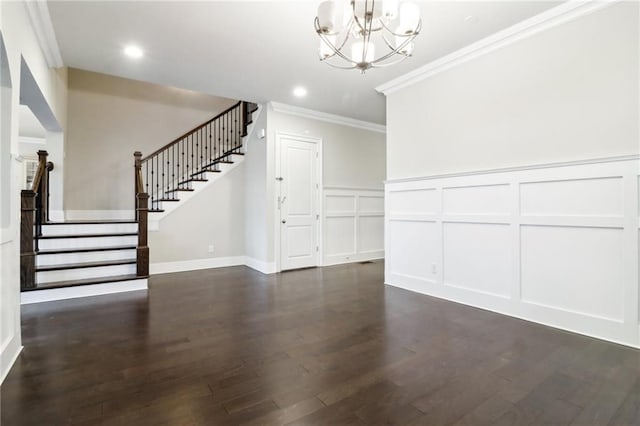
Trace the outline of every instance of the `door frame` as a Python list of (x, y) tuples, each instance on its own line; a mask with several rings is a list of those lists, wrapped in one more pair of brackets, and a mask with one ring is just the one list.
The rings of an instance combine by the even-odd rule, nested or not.
[[(316, 241), (318, 249), (316, 256), (316, 266), (323, 266), (323, 223), (324, 221), (323, 208), (323, 140), (319, 137), (315, 137), (293, 133), (276, 131), (275, 136), (275, 159), (274, 178), (281, 176), (281, 166), (282, 138), (294, 139), (303, 142), (312, 143), (316, 144), (317, 150), (315, 183), (317, 184), (316, 197), (316, 213), (318, 216), (316, 230)], [(281, 222), (280, 211), (278, 208), (278, 198), (280, 194), (281, 187), (280, 182), (276, 180), (274, 187), (274, 198), (273, 202), (274, 222), (274, 254), (276, 266), (276, 272), (282, 272), (281, 261)]]

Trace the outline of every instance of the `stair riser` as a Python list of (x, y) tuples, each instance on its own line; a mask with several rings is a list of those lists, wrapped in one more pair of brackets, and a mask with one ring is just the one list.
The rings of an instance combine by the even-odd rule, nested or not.
[(136, 273), (136, 264), (129, 264), (125, 265), (105, 266), (87, 268), (70, 269), (64, 270), (36, 272), (36, 283), (39, 284), (49, 283), (59, 281), (93, 278), (101, 278), (105, 277), (132, 274)]
[(103, 247), (110, 247), (132, 245), (137, 245), (138, 236), (132, 236), (100, 237), (68, 238), (44, 239), (39, 240), (39, 248), (44, 250), (55, 249), (71, 249), (80, 248)]
[(138, 228), (137, 223), (120, 223), (108, 224), (72, 224), (42, 225), (42, 232), (43, 236), (66, 235), (106, 234), (115, 233), (130, 233), (137, 232)]
[(60, 254), (38, 255), (36, 257), (36, 266), (42, 266), (90, 262), (117, 260), (136, 259), (136, 252), (135, 248), (130, 250), (116, 250), (108, 251), (69, 253)]

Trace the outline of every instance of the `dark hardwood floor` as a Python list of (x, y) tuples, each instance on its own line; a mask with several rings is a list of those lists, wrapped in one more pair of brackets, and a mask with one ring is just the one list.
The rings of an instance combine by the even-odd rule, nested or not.
[(268, 277), (244, 267), (152, 276), (149, 291), (23, 306), (23, 352), (1, 388), (1, 425), (157, 425), (280, 424), (319, 425), (362, 424), (462, 425), (561, 424), (600, 425), (609, 424), (640, 425), (640, 355), (639, 351), (383, 285), (382, 262), (293, 271)]

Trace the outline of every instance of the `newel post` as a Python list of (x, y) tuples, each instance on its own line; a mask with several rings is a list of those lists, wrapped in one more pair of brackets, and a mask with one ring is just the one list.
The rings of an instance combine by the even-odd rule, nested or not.
[(48, 222), (48, 195), (49, 191), (48, 184), (48, 175), (50, 170), (53, 170), (53, 163), (47, 162), (48, 152), (45, 150), (39, 150), (37, 153), (38, 156), (39, 166), (42, 170), (41, 179), (37, 188), (32, 188), (38, 193), (40, 210), (36, 213), (40, 215), (39, 220), (40, 224)]
[(21, 190), (21, 218), (20, 241), (20, 279), (21, 289), (28, 289), (35, 288), (35, 262), (34, 239), (34, 219), (36, 208), (35, 202), (36, 194), (33, 190)]
[(140, 151), (134, 152), (134, 166), (135, 170), (134, 177), (135, 177), (134, 186), (136, 217), (138, 225), (138, 242), (136, 250), (137, 268), (137, 276), (141, 277), (145, 277), (149, 275), (149, 258), (148, 237), (148, 203), (149, 195), (143, 192), (142, 171), (142, 155)]
[(138, 242), (136, 251), (137, 265), (137, 276), (149, 276), (149, 248), (147, 244), (148, 236), (148, 194), (144, 193), (138, 193), (136, 196), (137, 201), (136, 212), (138, 227)]

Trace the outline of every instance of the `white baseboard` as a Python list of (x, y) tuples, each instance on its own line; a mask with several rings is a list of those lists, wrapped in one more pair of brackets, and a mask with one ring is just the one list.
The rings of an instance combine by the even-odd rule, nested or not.
[(323, 266), (329, 266), (343, 264), (362, 262), (369, 261), (384, 259), (384, 251), (375, 251), (377, 252), (355, 254), (339, 255), (329, 255), (325, 256)]
[(150, 275), (197, 270), (232, 266), (245, 265), (245, 256), (234, 256), (232, 257), (225, 257), (201, 259), (182, 261), (155, 263), (150, 264)]
[(2, 384), (21, 352), (24, 347), (19, 344), (19, 340), (15, 334), (2, 348), (0, 352), (0, 358), (1, 362), (0, 367), (0, 384)]
[(133, 208), (129, 210), (65, 210), (64, 216), (66, 220), (133, 220), (136, 216)]
[(61, 222), (65, 220), (65, 216), (64, 211), (60, 210), (50, 210), (49, 215), (49, 220), (55, 222)]
[(275, 262), (266, 262), (247, 256), (245, 260), (245, 265), (250, 268), (256, 270), (265, 274), (271, 274), (276, 273), (276, 266)]
[(144, 290), (148, 288), (148, 279), (133, 280), (109, 283), (69, 287), (32, 291), (25, 292), (21, 293), (21, 304), (29, 304), (68, 299), (101, 295), (131, 291)]

